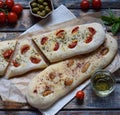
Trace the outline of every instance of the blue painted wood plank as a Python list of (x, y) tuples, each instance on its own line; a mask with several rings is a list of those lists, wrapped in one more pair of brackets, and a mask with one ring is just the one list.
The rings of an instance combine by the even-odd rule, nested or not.
[[(77, 109), (84, 110), (82, 109), (91, 110), (95, 109), (102, 110), (108, 109), (111, 110), (115, 110), (119, 109), (120, 111), (120, 82), (116, 84), (116, 88), (115, 88), (114, 92), (113, 92), (108, 96), (103, 98), (96, 96), (91, 87), (91, 85), (89, 85), (86, 89), (85, 87), (84, 93), (85, 91), (85, 95), (84, 102), (81, 104), (77, 103), (77, 101), (75, 97), (69, 104), (68, 104), (63, 108), (66, 109), (66, 110), (70, 108), (73, 109)], [(119, 76), (120, 74), (120, 68), (115, 75), (117, 77), (115, 78), (120, 80)]]
[[(57, 7), (60, 5), (61, 5), (61, 3), (65, 5), (67, 7), (71, 9), (79, 9), (80, 7), (80, 2), (83, 0), (53, 0), (54, 6)], [(120, 8), (120, 1), (118, 0), (102, 0), (102, 7), (100, 7), (105, 9), (108, 8)], [(92, 6), (90, 3), (90, 8), (92, 8)]]

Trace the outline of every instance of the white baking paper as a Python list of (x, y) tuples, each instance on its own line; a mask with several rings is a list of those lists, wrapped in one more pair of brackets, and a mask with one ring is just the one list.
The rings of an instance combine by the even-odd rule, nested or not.
[(43, 114), (44, 115), (54, 115), (61, 109), (70, 101), (74, 98), (75, 95), (78, 90), (83, 90), (90, 82), (90, 80), (89, 80), (85, 82), (78, 87), (73, 91), (63, 98), (57, 102), (51, 107), (48, 109), (44, 111), (45, 110), (40, 110)]

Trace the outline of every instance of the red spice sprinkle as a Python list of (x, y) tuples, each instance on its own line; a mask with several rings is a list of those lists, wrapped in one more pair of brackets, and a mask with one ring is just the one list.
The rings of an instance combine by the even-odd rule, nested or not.
[(33, 92), (33, 93), (37, 93), (37, 92), (36, 88)]

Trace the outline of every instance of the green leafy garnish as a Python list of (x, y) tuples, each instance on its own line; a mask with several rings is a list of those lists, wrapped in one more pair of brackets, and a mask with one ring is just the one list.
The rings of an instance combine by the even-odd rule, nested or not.
[(117, 33), (120, 29), (120, 17), (117, 17), (116, 14), (115, 16), (111, 10), (108, 10), (108, 16), (101, 16), (101, 20), (102, 19), (104, 24), (110, 26), (111, 26), (111, 31), (113, 34), (113, 35), (117, 34)]

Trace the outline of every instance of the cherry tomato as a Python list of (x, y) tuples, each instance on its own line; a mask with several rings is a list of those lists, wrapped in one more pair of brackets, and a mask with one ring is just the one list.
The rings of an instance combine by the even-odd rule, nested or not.
[(83, 91), (81, 90), (76, 93), (76, 98), (80, 100), (83, 100), (85, 95)]
[(6, 14), (4, 12), (0, 12), (0, 23), (5, 23), (6, 19)]
[(1, 0), (0, 1), (0, 8), (3, 8), (4, 6), (4, 2)]
[(9, 23), (16, 23), (18, 18), (16, 13), (12, 12), (9, 12), (7, 18)]
[(93, 28), (92, 27), (88, 27), (88, 29), (91, 33), (93, 36), (96, 32), (97, 31)]
[(102, 0), (92, 0), (92, 7), (97, 10), (99, 10), (100, 9), (102, 4), (101, 1)]
[(82, 0), (80, 4), (81, 9), (84, 10), (88, 10), (90, 6), (90, 2), (87, 0)]
[(21, 48), (21, 54), (23, 54), (27, 52), (30, 48), (30, 47), (27, 43), (25, 46), (24, 44)]
[(5, 3), (8, 8), (12, 8), (14, 5), (14, 0), (6, 0)]
[(77, 44), (78, 43), (75, 39), (75, 41), (71, 41), (73, 42), (69, 44), (68, 47), (70, 48), (74, 48)]
[(12, 60), (13, 66), (18, 67), (20, 66), (20, 62), (19, 64), (18, 62), (13, 60), (13, 62)]
[(41, 41), (42, 46), (43, 45), (47, 42), (48, 38), (49, 37), (43, 37)]
[(35, 64), (39, 63), (41, 60), (35, 57), (30, 57), (31, 62)]
[(90, 43), (92, 40), (93, 36), (91, 36), (87, 37), (87, 39), (85, 41), (85, 43)]
[(73, 34), (77, 32), (79, 29), (79, 27), (75, 27), (72, 31), (71, 33)]
[(59, 30), (56, 34), (57, 37), (64, 38), (65, 34), (65, 31), (63, 30)]
[(10, 50), (6, 50), (3, 54), (3, 55), (5, 59), (9, 59), (11, 56), (13, 52), (13, 50), (9, 49)]
[(18, 4), (16, 4), (12, 7), (12, 11), (16, 13), (16, 14), (20, 14), (21, 13), (23, 9), (22, 5)]
[(57, 41), (53, 49), (55, 51), (57, 51), (59, 48), (59, 43)]

